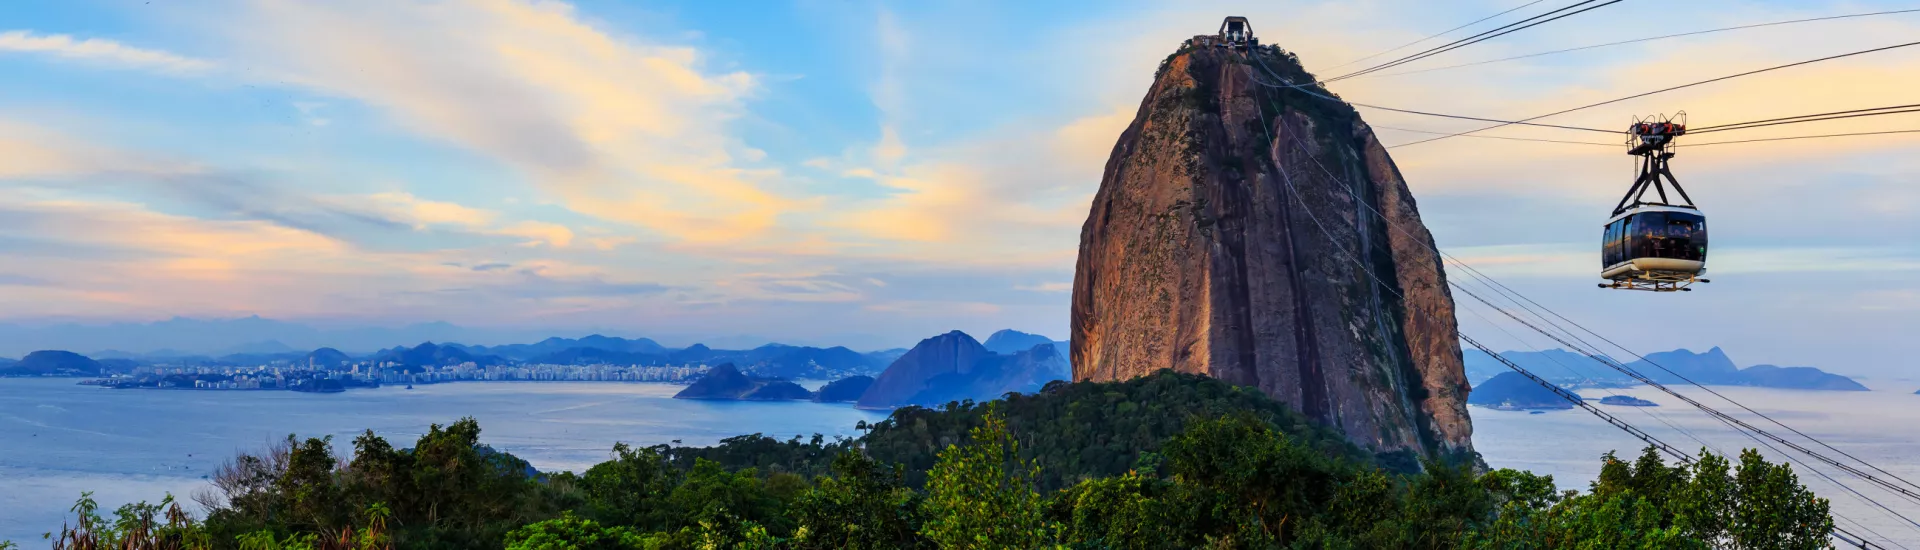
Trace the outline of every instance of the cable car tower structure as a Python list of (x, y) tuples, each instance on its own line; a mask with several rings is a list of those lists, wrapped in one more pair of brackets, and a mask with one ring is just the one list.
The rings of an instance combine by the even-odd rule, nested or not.
[[(1685, 112), (1680, 112), (1677, 117), (1637, 120), (1628, 128), (1629, 155), (1639, 157), (1637, 178), (1613, 210), (1603, 233), (1601, 277), (1610, 282), (1598, 285), (1603, 288), (1666, 292), (1691, 290), (1690, 284), (1710, 282), (1704, 278), (1707, 247), (1706, 219), (1674, 176), (1669, 166), (1674, 139), (1686, 133)], [(1647, 196), (1650, 190), (1657, 198)]]

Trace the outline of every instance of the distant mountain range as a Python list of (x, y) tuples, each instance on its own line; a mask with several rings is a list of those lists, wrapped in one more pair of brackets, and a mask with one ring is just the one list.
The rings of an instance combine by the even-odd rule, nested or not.
[[(810, 393), (783, 378), (743, 372), (730, 363), (714, 367), (675, 398), (737, 400), (809, 399), (828, 402), (854, 402), (858, 408), (885, 409), (910, 406), (936, 407), (951, 402), (967, 401), (986, 402), (1011, 392), (1035, 393), (1051, 382), (1071, 376), (1066, 360), (1049, 338), (1012, 331), (1000, 331), (988, 340), (1001, 349), (1015, 349), (1009, 353), (998, 353), (966, 333), (956, 330), (924, 340), (892, 361), (877, 377), (858, 375), (842, 378)], [(1015, 346), (1033, 344), (1022, 350)]]
[[(1643, 358), (1623, 365), (1661, 384), (1686, 384), (1690, 381), (1705, 385), (1729, 385), (1811, 390), (1868, 391), (1866, 387), (1848, 377), (1825, 372), (1813, 367), (1780, 367), (1772, 365), (1756, 365), (1741, 370), (1719, 346), (1698, 354), (1685, 349), (1646, 354)], [(1576, 386), (1603, 386), (1620, 387), (1640, 384), (1637, 380), (1583, 355), (1560, 349), (1551, 349), (1538, 352), (1500, 352), (1502, 357), (1556, 384)], [(1477, 390), (1486, 381), (1509, 372), (1508, 368), (1487, 353), (1469, 349), (1463, 356), (1468, 380)]]
[[(94, 357), (63, 351), (36, 351), (32, 362), (0, 358), (0, 376), (95, 375), (124, 372), (143, 364), (222, 366), (285, 365), (311, 367), (324, 370), (344, 370), (357, 363), (392, 364), (407, 372), (471, 362), (483, 366), (523, 363), (584, 365), (595, 364), (641, 365), (732, 364), (745, 376), (783, 379), (839, 379), (852, 376), (877, 375), (909, 352), (905, 348), (862, 352), (843, 347), (820, 347), (768, 344), (749, 349), (716, 349), (700, 343), (676, 350), (647, 338), (628, 338), (591, 335), (579, 338), (549, 337), (530, 344), (473, 345), (427, 341), (411, 346), (395, 346), (355, 355), (330, 346), (303, 351), (273, 340), (236, 348), (234, 353), (219, 355), (185, 354), (166, 348), (150, 355), (107, 350)], [(1065, 357), (1050, 338), (1004, 329), (988, 340), (1002, 350), (1029, 343), (1044, 345), (1064, 365)], [(50, 360), (55, 356), (77, 359)]]
[[(253, 316), (233, 319), (198, 319), (179, 317), (155, 322), (96, 324), (67, 323), (45, 324), (0, 323), (0, 357), (16, 358), (35, 350), (58, 349), (71, 350), (96, 358), (221, 357), (238, 354), (274, 354), (329, 347), (357, 354), (422, 342), (458, 342), (478, 346), (496, 346), (539, 341), (550, 336), (576, 336), (596, 332), (591, 330), (509, 329), (462, 326), (440, 321), (387, 327), (367, 326), (343, 328), (326, 328)], [(710, 335), (699, 339), (713, 346), (744, 349), (766, 343), (770, 339), (743, 335)], [(482, 352), (514, 358), (515, 352)], [(682, 342), (695, 340), (687, 335), (674, 335)], [(597, 347), (596, 342), (583, 347)], [(647, 349), (628, 349), (643, 352)]]

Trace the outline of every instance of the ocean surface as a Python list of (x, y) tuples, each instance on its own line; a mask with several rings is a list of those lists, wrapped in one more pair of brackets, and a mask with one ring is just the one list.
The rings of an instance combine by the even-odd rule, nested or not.
[[(302, 437), (332, 435), (339, 452), (350, 452), (350, 439), (370, 428), (399, 446), (408, 446), (431, 425), (473, 416), (481, 423), (482, 441), (526, 459), (541, 471), (581, 470), (606, 459), (614, 442), (648, 445), (674, 441), (701, 446), (738, 434), (853, 436), (855, 422), (880, 420), (885, 415), (839, 404), (673, 400), (680, 386), (639, 383), (473, 382), (315, 394), (274, 391), (114, 390), (75, 385), (71, 379), (0, 379), (0, 538), (41, 549), (40, 533), (57, 529), (80, 492), (90, 490), (105, 509), (141, 499), (155, 501), (168, 491), (183, 499), (206, 486), (205, 475), (237, 451), (261, 449), (292, 432)], [(1818, 392), (1714, 387), (1729, 397), (1904, 478), (1920, 482), (1920, 396), (1911, 395), (1918, 383), (1867, 383), (1889, 386), (1873, 392)], [(1624, 457), (1637, 456), (1642, 443), (1579, 409), (1535, 414), (1492, 410), (1473, 407), (1474, 443), (1490, 465), (1552, 475), (1563, 489), (1583, 489), (1598, 472), (1601, 454), (1615, 449)], [(1605, 410), (1691, 452), (1705, 445), (1731, 453), (1759, 445), (1655, 389), (1582, 390), (1590, 400), (1614, 394), (1646, 398), (1663, 406), (1651, 408), (1601, 406)], [(1844, 526), (1856, 532), (1872, 531), (1902, 543), (1920, 542), (1920, 530), (1797, 466), (1803, 482), (1833, 502)], [(1920, 505), (1854, 483), (1864, 494), (1908, 517), (1920, 517)], [(1715, 399), (1697, 390), (1687, 393), (1712, 406)], [(1735, 415), (1757, 424), (1765, 421), (1743, 411)]]

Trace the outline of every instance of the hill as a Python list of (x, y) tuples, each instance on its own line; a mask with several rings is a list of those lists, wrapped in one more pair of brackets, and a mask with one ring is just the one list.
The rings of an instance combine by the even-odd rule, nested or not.
[[(1115, 143), (1081, 231), (1071, 302), (1072, 379), (1123, 380), (1163, 369), (1204, 374), (1256, 388), (1376, 450), (1405, 449), (1430, 458), (1472, 452), (1466, 381), (1442, 264), (1409, 189), (1394, 161), (1359, 113), (1318, 86), (1295, 55), (1271, 46), (1238, 50), (1207, 45), (1213, 37), (1195, 37), (1163, 61), (1133, 120)], [(1300, 88), (1270, 88), (1275, 80), (1303, 83)], [(1374, 264), (1363, 270), (1349, 253)]]
[(102, 364), (86, 356), (64, 350), (43, 350), (30, 353), (18, 361), (7, 365), (0, 365), (0, 376), (97, 376), (104, 373)]
[(595, 334), (577, 339), (550, 337), (532, 344), (514, 344), (494, 346), (463, 346), (466, 351), (477, 354), (490, 354), (524, 361), (543, 362), (535, 359), (545, 356), (575, 349), (590, 349), (651, 356), (663, 355), (670, 350), (650, 339), (645, 338), (629, 339)]
[(820, 402), (856, 402), (874, 382), (874, 377), (859, 375), (833, 381), (825, 385), (815, 393), (813, 400)]
[(1028, 350), (1040, 344), (1053, 344), (1053, 340), (1044, 336), (1006, 329), (993, 332), (983, 344), (986, 349), (995, 353), (1010, 354)]
[(944, 403), (970, 400), (984, 402), (1010, 392), (1030, 393), (1043, 387), (1047, 382), (1064, 379), (1068, 374), (1068, 367), (1049, 341), (1025, 351), (1004, 355), (990, 351), (964, 332), (957, 330), (924, 340), (887, 368), (858, 400), (857, 407), (879, 409), (911, 405), (932, 406)]
[(412, 348), (400, 347), (382, 351), (374, 355), (371, 360), (377, 364), (392, 363), (405, 372), (419, 372), (428, 367), (440, 367), (458, 365), (464, 363), (473, 363), (477, 366), (488, 366), (506, 364), (506, 360), (497, 356), (472, 354), (453, 346), (440, 346), (428, 341)]
[[(1789, 389), (1854, 391), (1867, 391), (1866, 387), (1845, 376), (1828, 373), (1812, 367), (1781, 367), (1770, 365), (1757, 365), (1742, 369), (1718, 346), (1698, 353), (1683, 349), (1648, 354), (1642, 359), (1624, 365), (1628, 368), (1662, 384), (1671, 385), (1686, 385), (1688, 380), (1705, 385), (1732, 385)], [(1639, 385), (1637, 380), (1581, 354), (1559, 349), (1550, 349), (1537, 352), (1505, 351), (1499, 355), (1539, 376), (1559, 385), (1581, 387), (1621, 387)], [(1509, 371), (1505, 366), (1483, 351), (1467, 350), (1463, 356), (1468, 379), (1477, 387), (1486, 380)]]
[(352, 362), (352, 358), (345, 353), (333, 348), (319, 348), (306, 355), (307, 362), (316, 368), (324, 370), (343, 370)]
[[(1598, 363), (1584, 355), (1561, 349), (1550, 349), (1536, 352), (1512, 351), (1500, 352), (1501, 357), (1513, 362), (1533, 373), (1556, 383), (1574, 385), (1624, 386), (1639, 384), (1633, 378)], [(1509, 368), (1488, 354), (1476, 349), (1469, 349), (1462, 354), (1468, 381), (1476, 387), (1483, 382), (1501, 374), (1511, 372)]]
[(1739, 384), (1760, 387), (1817, 390), (1848, 391), (1870, 391), (1867, 387), (1848, 377), (1825, 372), (1813, 367), (1781, 367), (1770, 365), (1757, 365), (1739, 371)]
[[(1151, 375), (1113, 383), (1055, 381), (1035, 393), (1014, 395), (995, 403), (1011, 429), (1021, 437), (1020, 458), (1035, 460), (1043, 466), (1036, 481), (1040, 490), (1062, 489), (1084, 479), (1123, 474), (1155, 458), (1165, 440), (1200, 419), (1247, 415), (1271, 424), (1298, 444), (1329, 456), (1407, 473), (1420, 469), (1409, 453), (1374, 455), (1347, 442), (1340, 433), (1314, 423), (1264, 394), (1202, 376), (1163, 371)], [(829, 473), (837, 452), (855, 445), (879, 464), (903, 464), (906, 484), (917, 488), (926, 481), (926, 473), (949, 444), (965, 441), (970, 431), (981, 426), (987, 410), (986, 404), (958, 404), (934, 408), (912, 406), (895, 409), (887, 419), (868, 425), (864, 436), (846, 442), (779, 440), (759, 434), (730, 438), (713, 447), (671, 447), (666, 454), (683, 469), (691, 469), (699, 459), (716, 461), (728, 469), (751, 468), (815, 475)]]
[(724, 364), (713, 368), (692, 384), (675, 395), (675, 399), (744, 400), (803, 400), (811, 398), (812, 393), (787, 380), (751, 377), (742, 373), (731, 364)]
[(1543, 387), (1536, 382), (1518, 373), (1508, 372), (1494, 377), (1474, 389), (1469, 400), (1470, 404), (1503, 410), (1546, 410), (1570, 409), (1575, 406), (1555, 393)]

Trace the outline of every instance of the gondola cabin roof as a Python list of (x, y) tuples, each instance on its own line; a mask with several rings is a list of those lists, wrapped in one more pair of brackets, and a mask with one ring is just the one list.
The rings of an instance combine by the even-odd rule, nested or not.
[(1671, 212), (1686, 213), (1705, 216), (1698, 208), (1681, 205), (1638, 205), (1608, 219), (1602, 226), (1610, 225), (1616, 221), (1641, 213), (1652, 212)]

